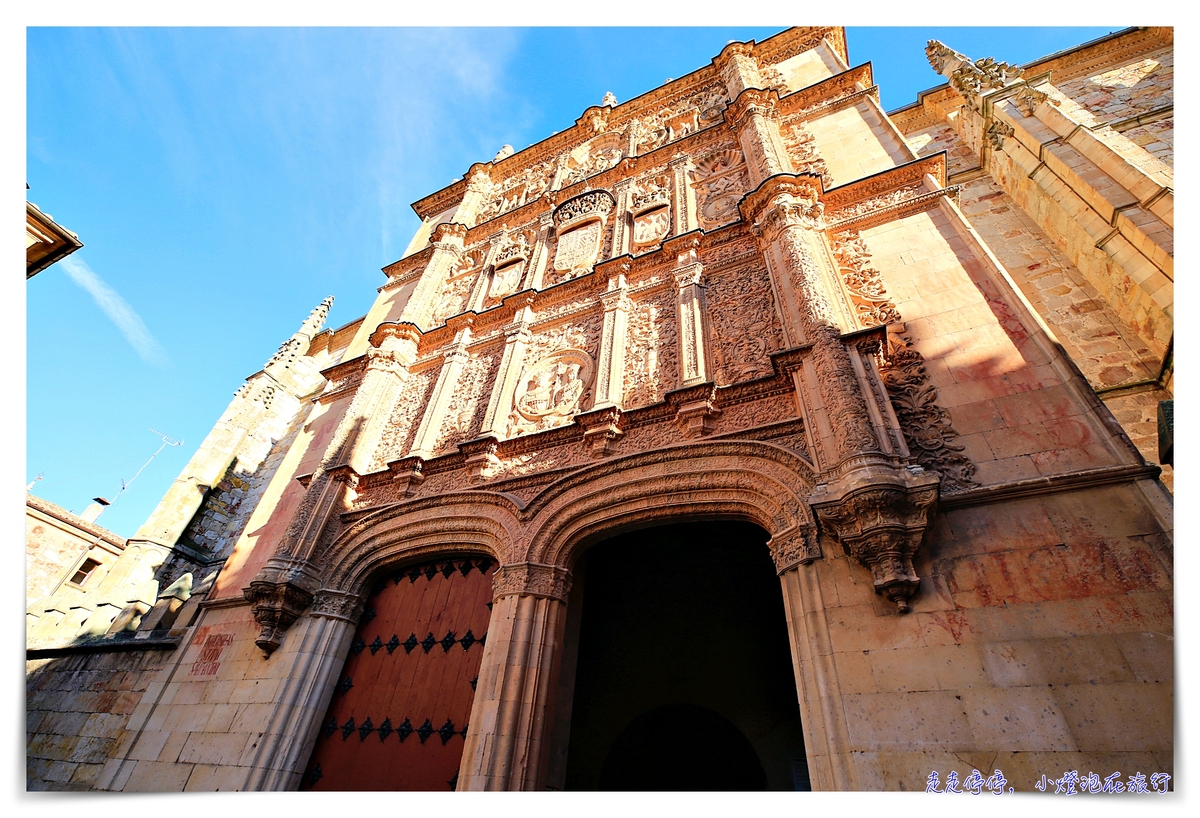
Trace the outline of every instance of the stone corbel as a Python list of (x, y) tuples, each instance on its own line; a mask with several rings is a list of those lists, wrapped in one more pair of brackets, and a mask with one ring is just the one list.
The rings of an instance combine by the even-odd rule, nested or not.
[(250, 603), (252, 613), (261, 630), (255, 643), (268, 658), (281, 644), (284, 634), (309, 606), (321, 584), (315, 568), (308, 561), (295, 559), (285, 554), (275, 554), (243, 591), (244, 598)]
[(568, 570), (560, 567), (535, 563), (520, 563), (501, 566), (493, 576), (493, 597), (497, 599), (504, 596), (517, 595), (543, 597), (565, 602), (571, 586), (572, 575)]
[(696, 386), (675, 391), (667, 396), (668, 403), (676, 407), (675, 421), (687, 438), (694, 439), (709, 435), (714, 431), (714, 422), (722, 412), (716, 405), (716, 385), (711, 383), (703, 383)]
[(608, 407), (576, 415), (575, 420), (584, 430), (583, 438), (585, 446), (592, 458), (601, 458), (614, 454), (617, 442), (623, 434), (620, 424), (622, 413), (618, 407)]
[(773, 536), (767, 544), (779, 575), (799, 566), (810, 563), (822, 557), (815, 527), (794, 526)]
[(397, 490), (403, 497), (410, 497), (414, 495), (417, 489), (424, 480), (423, 469), (424, 460), (419, 457), (407, 457), (388, 464), (388, 468), (392, 475), (392, 479)]
[(500, 464), (497, 454), (499, 440), (494, 436), (486, 436), (458, 444), (458, 449), (465, 456), (464, 465), (468, 472), (468, 479), (471, 484), (481, 482), (489, 478)]
[[(810, 503), (825, 530), (839, 541), (847, 553), (871, 571), (876, 593), (886, 596), (903, 614), (910, 610), (910, 599), (917, 593), (920, 583), (913, 566), (913, 560), (932, 518), (938, 495), (938, 476), (924, 472), (919, 466), (912, 466), (887, 475), (857, 475), (850, 487), (841, 492), (827, 484), (820, 485), (810, 498)], [(840, 492), (836, 499), (828, 496)]]

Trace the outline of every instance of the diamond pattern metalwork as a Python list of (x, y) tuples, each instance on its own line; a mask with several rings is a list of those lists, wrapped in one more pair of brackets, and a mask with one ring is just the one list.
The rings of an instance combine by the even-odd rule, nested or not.
[(369, 716), (363, 721), (363, 722), (358, 729), (360, 736), (360, 742), (365, 740), (368, 735), (374, 731), (374, 726)]
[(452, 576), (456, 569), (456, 567), (453, 562), (448, 562), (441, 570), (441, 572), (446, 579)]
[(406, 717), (399, 727), (396, 730), (400, 742), (402, 742), (414, 731), (412, 726), (410, 720)]
[(370, 645), (370, 651), (372, 655), (375, 655), (379, 650), (383, 648), (384, 644), (378, 634)]
[(432, 564), (427, 566), (424, 572), (427, 579), (431, 580), (437, 575), (438, 571), (437, 567)]
[(369, 608), (363, 613), (360, 625), (363, 625), (367, 624), (377, 617), (377, 612), (373, 608)]
[(335, 719), (331, 715), (329, 720), (322, 729), (322, 736), (327, 739), (339, 729)]
[(353, 717), (351, 716), (341, 728), (343, 740), (345, 740), (356, 729)]
[(468, 650), (472, 644), (473, 644), (477, 641), (470, 628), (465, 635), (461, 638), (460, 643), (464, 651)]
[(385, 718), (384, 722), (380, 724), (377, 729), (379, 736), (381, 742), (385, 741), (388, 735), (393, 732), (393, 728), (391, 725), (390, 718)]
[(407, 573), (407, 575), (411, 584), (415, 584), (416, 580), (421, 576), (421, 572), (419, 568), (414, 568)]
[(347, 693), (353, 686), (352, 678), (348, 676), (343, 678), (335, 688), (336, 692), (340, 695)]
[(444, 745), (457, 733), (451, 720), (447, 719), (444, 725), (437, 731)]
[(424, 650), (427, 653), (439, 642), (433, 635), (431, 631), (421, 643)]
[(401, 644), (397, 634), (393, 634), (392, 638), (386, 645), (387, 650), (390, 656)]
[(420, 644), (415, 636), (413, 632), (403, 644), (406, 654), (409, 653)]
[(474, 564), (469, 560), (465, 560), (460, 567), (460, 571), (463, 576), (467, 576), (474, 567)]
[(367, 646), (360, 636), (357, 636), (351, 646), (351, 652), (357, 656)]
[(456, 640), (453, 632), (448, 631), (446, 635), (439, 641), (445, 652), (449, 652), (450, 648), (456, 643)]
[(416, 731), (422, 744), (423, 744), (434, 731), (434, 729), (429, 719), (426, 719), (422, 725)]
[[(323, 772), (319, 763), (304, 775), (304, 784), (308, 789), (315, 785), (318, 780), (323, 777)], [(457, 780), (457, 773), (455, 779), (455, 783)]]
[(473, 690), (477, 690), (478, 674), (473, 679), (469, 680)]

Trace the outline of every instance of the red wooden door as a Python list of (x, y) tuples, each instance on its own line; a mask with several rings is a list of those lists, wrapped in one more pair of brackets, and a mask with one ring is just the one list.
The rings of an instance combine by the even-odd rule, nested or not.
[(473, 557), (442, 560), (406, 567), (382, 582), (367, 604), (300, 788), (315, 790), (447, 790), (455, 787), (491, 609), (493, 560)]

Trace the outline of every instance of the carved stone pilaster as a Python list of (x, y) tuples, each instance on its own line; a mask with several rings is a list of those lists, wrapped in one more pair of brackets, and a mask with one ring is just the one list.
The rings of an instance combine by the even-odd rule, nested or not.
[[(625, 348), (628, 331), (628, 315), (630, 307), (625, 276), (623, 272), (609, 278), (607, 291), (600, 296), (604, 312), (599, 359), (597, 365), (594, 407), (622, 407), (625, 364)], [(623, 269), (629, 269), (626, 263)]]
[(689, 154), (672, 160), (669, 164), (672, 174), (672, 202), (671, 209), (672, 223), (671, 235), (682, 235), (698, 227), (697, 207), (695, 190), (689, 182), (689, 175), (695, 168), (695, 161)]
[[(849, 555), (871, 570), (876, 593), (884, 595), (896, 604), (900, 614), (910, 611), (909, 601), (919, 588), (920, 578), (914, 573), (913, 560), (931, 520), (938, 493), (938, 478), (914, 466), (882, 479), (869, 482), (860, 478), (849, 489), (839, 493), (836, 487), (820, 486), (809, 499), (821, 525), (838, 540)], [(841, 494), (835, 499), (826, 499), (833, 493)]]
[(742, 206), (744, 216), (752, 220), (764, 249), (777, 289), (807, 342), (812, 345), (811, 358), (817, 387), (833, 439), (837, 459), (844, 460), (857, 454), (881, 452), (880, 446), (872, 431), (869, 412), (827, 290), (836, 272), (822, 268), (832, 266), (819, 231), (824, 227), (824, 207), (820, 200), (820, 182), (814, 175), (775, 177), (745, 199)]
[(564, 568), (536, 563), (521, 563), (501, 566), (493, 576), (493, 596), (497, 599), (504, 596), (517, 595), (542, 597), (565, 602), (571, 586), (571, 573)]
[(518, 382), (526, 348), (532, 337), (529, 327), (531, 312), (528, 301), (517, 311), (517, 320), (504, 328), (506, 341), (498, 371), (480, 432), (480, 436), (497, 436), (503, 433), (507, 417)]
[(767, 543), (778, 574), (782, 574), (801, 565), (810, 563), (822, 557), (816, 530), (812, 528), (795, 526), (777, 534)]
[(704, 267), (698, 260), (698, 239), (685, 240), (686, 245), (673, 247), (678, 253), (678, 265), (673, 272), (677, 294), (677, 310), (679, 322), (679, 354), (681, 383), (684, 387), (708, 382), (706, 354), (707, 350), (705, 306), (703, 280)]
[(438, 437), (461, 373), (470, 356), (467, 346), (472, 336), (469, 326), (463, 328), (449, 349), (444, 352), (444, 362), (440, 371), (431, 397), (426, 406), (414, 439), (411, 455), (422, 457), (427, 459), (434, 455)]
[(726, 121), (736, 134), (747, 161), (751, 184), (757, 185), (773, 175), (792, 172), (793, 168), (782, 138), (778, 108), (779, 100), (777, 91), (748, 88), (739, 94), (726, 110)]
[(442, 289), (451, 270), (462, 258), (465, 238), (468, 228), (464, 223), (448, 222), (439, 225), (434, 229), (431, 240), (432, 252), (420, 279), (400, 317), (400, 321), (411, 323), (426, 330), (430, 328)]
[(713, 61), (719, 71), (731, 98), (735, 98), (747, 88), (759, 88), (763, 85), (758, 64), (753, 54), (753, 44), (734, 42), (727, 45)]
[(584, 444), (592, 458), (604, 457), (615, 453), (616, 443), (624, 433), (620, 427), (622, 412), (620, 408), (613, 406), (579, 414), (574, 419), (584, 430)]

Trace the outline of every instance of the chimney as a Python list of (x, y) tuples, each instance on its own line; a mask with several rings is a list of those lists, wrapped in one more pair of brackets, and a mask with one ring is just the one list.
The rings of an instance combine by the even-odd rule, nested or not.
[(100, 497), (96, 497), (80, 516), (84, 520), (88, 522), (94, 522), (100, 515), (103, 511), (110, 503), (104, 498)]

